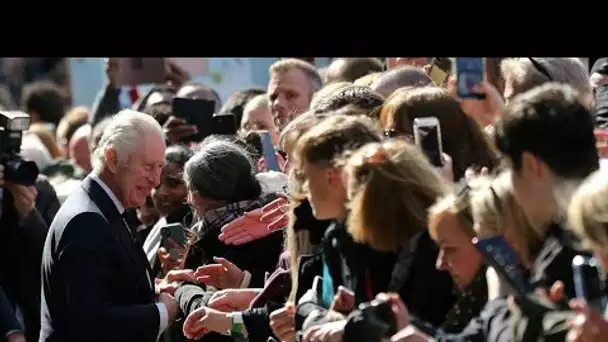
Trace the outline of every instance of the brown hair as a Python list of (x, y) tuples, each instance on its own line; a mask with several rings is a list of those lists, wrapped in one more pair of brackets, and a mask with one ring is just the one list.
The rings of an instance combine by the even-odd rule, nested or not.
[(347, 82), (337, 82), (326, 85), (317, 92), (314, 95), (311, 101), (310, 105), (310, 109), (315, 109), (323, 100), (339, 90), (348, 87), (353, 83)]
[(327, 69), (326, 80), (327, 83), (339, 82), (343, 81), (352, 82), (366, 75), (376, 72), (382, 72), (384, 68), (382, 61), (376, 58), (366, 57), (361, 58), (339, 58), (333, 61)]
[(440, 123), (442, 135), (443, 151), (453, 159), (454, 180), (462, 179), (467, 168), (471, 166), (487, 167), (491, 170), (498, 165), (498, 159), (496, 151), (489, 138), (476, 122), (463, 112), (458, 101), (450, 96), (446, 90), (438, 87), (420, 87), (416, 88), (399, 89), (388, 98), (380, 111), (380, 126), (386, 130), (393, 130), (398, 133), (411, 136), (413, 132), (412, 126), (415, 118), (426, 117), (436, 117)]
[(89, 118), (89, 109), (84, 106), (80, 106), (71, 109), (60, 121), (56, 131), (56, 137), (59, 145), (67, 146), (72, 136), (79, 127), (87, 123)]
[(297, 141), (294, 153), (295, 166), (299, 171), (305, 162), (315, 164), (323, 163), (331, 165), (336, 165), (336, 161), (345, 151), (356, 149), (369, 142), (375, 142), (380, 141), (380, 132), (372, 120), (366, 117), (358, 116), (331, 115), (306, 133)]
[(350, 203), (350, 210), (347, 227), (350, 233), (356, 241), (370, 244), (373, 248), (383, 251), (395, 251), (414, 235), (427, 229), (427, 210), (435, 203), (438, 198), (447, 194), (449, 188), (442, 178), (419, 150), (413, 145), (398, 139), (392, 139), (381, 143), (371, 143), (354, 152), (345, 162), (345, 173), (347, 177), (347, 190)]
[(48, 151), (50, 155), (53, 160), (57, 158), (61, 157), (61, 153), (58, 147), (55, 137), (52, 132), (48, 128), (48, 127), (41, 123), (35, 123), (30, 126), (29, 130), (37, 136)]

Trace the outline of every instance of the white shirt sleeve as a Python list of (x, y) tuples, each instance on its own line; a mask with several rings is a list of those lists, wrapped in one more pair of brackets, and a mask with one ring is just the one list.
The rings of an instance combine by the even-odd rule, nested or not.
[(251, 276), (250, 272), (246, 271), (244, 271), (244, 275), (243, 280), (241, 284), (240, 288), (248, 288), (249, 285), (251, 281)]
[(166, 307), (164, 303), (156, 303), (157, 308), (158, 308), (160, 320), (159, 325), (159, 327), (157, 339), (159, 339), (164, 331), (167, 327), (169, 322), (168, 321), (168, 312)]

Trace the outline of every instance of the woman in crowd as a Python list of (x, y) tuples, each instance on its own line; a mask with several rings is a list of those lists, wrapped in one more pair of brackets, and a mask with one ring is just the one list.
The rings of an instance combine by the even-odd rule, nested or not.
[(145, 252), (152, 267), (153, 274), (165, 274), (179, 265), (179, 260), (173, 260), (164, 248), (159, 250), (161, 239), (161, 228), (167, 224), (176, 223), (182, 223), (185, 227), (189, 227), (192, 222), (192, 217), (190, 209), (186, 202), (187, 192), (186, 186), (183, 180), (183, 175), (184, 165), (194, 155), (192, 151), (183, 146), (175, 145), (167, 148), (165, 152), (165, 164), (162, 171), (159, 185), (152, 191), (151, 196), (155, 207), (161, 217), (148, 234), (143, 246)]
[[(282, 248), (282, 235), (280, 231), (255, 241), (241, 245), (227, 245), (217, 239), (224, 225), (240, 217), (245, 213), (261, 207), (277, 197), (273, 194), (262, 197), (262, 188), (255, 176), (252, 162), (243, 148), (225, 139), (210, 137), (203, 142), (194, 156), (185, 164), (183, 174), (188, 193), (187, 197), (196, 217), (201, 218), (191, 229), (192, 236), (186, 249), (183, 264), (183, 269), (198, 270), (180, 279), (191, 281), (177, 288), (175, 295), (185, 316), (198, 309), (207, 305), (212, 296), (218, 289), (243, 288), (263, 288), (265, 274), (274, 270)], [(205, 337), (214, 340), (223, 338), (215, 333)], [(172, 280), (171, 273), (165, 279), (165, 285)]]
[[(427, 230), (427, 211), (439, 197), (447, 194), (448, 186), (416, 147), (402, 140), (392, 139), (382, 143), (372, 143), (358, 150), (346, 160), (344, 168), (350, 210), (347, 223), (347, 230), (357, 244), (346, 250), (345, 263), (349, 269), (352, 284), (345, 284), (355, 292), (355, 303), (373, 300), (378, 293), (390, 290), (398, 293), (406, 304), (411, 315), (435, 325), (441, 325), (455, 300), (452, 290), (453, 284), (448, 274), (434, 269), (438, 251)], [(305, 341), (313, 341), (317, 336), (326, 334), (333, 322), (322, 326), (316, 326), (305, 332)], [(353, 336), (365, 333), (356, 329), (348, 329)], [(332, 248), (325, 245), (326, 250)]]
[(496, 154), (488, 139), (475, 121), (467, 116), (462, 110), (458, 101), (449, 95), (447, 91), (438, 87), (424, 87), (420, 88), (403, 88), (398, 90), (387, 99), (380, 112), (380, 125), (388, 136), (403, 136), (413, 141), (413, 123), (415, 118), (436, 117), (440, 124), (443, 152), (451, 157), (454, 179), (456, 183), (462, 178), (469, 167), (481, 168), (486, 167), (491, 171), (497, 164)]
[[(467, 185), (458, 195), (450, 194), (442, 198), (429, 209), (429, 232), (439, 249), (436, 265), (438, 270), (449, 272), (454, 282), (461, 291), (455, 304), (448, 313), (444, 321), (439, 328), (448, 332), (460, 332), (473, 317), (477, 316), (487, 301), (487, 286), (482, 256), (473, 244), (472, 239), (475, 234), (470, 202), (471, 186)], [(425, 327), (423, 323), (419, 328), (432, 331), (436, 327)], [(476, 182), (472, 182), (474, 187)]]
[[(569, 210), (569, 222), (572, 228), (594, 252), (596, 258), (604, 270), (608, 269), (608, 174), (602, 170), (591, 175), (579, 188), (573, 197)], [(608, 308), (602, 313), (580, 301), (573, 301), (569, 306), (580, 314), (572, 324), (569, 341), (576, 342), (597, 342), (605, 340), (608, 335)]]

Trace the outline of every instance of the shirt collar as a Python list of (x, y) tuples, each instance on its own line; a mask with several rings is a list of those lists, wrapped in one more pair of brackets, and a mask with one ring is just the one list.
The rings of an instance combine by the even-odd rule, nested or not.
[(121, 215), (124, 213), (125, 209), (122, 203), (118, 199), (112, 191), (96, 174), (92, 173), (90, 174), (91, 178), (96, 182), (97, 182), (110, 198), (115, 205), (118, 211)]

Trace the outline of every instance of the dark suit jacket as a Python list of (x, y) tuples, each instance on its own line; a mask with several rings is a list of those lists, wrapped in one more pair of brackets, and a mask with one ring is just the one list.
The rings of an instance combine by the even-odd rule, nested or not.
[(2, 202), (2, 216), (0, 220), (0, 230), (2, 234), (3, 248), (0, 249), (0, 285), (13, 308), (19, 307), (24, 321), (24, 331), (28, 342), (37, 342), (40, 329), (40, 298), (41, 276), (40, 272), (43, 246), (50, 225), (59, 207), (59, 202), (53, 187), (44, 176), (39, 176), (35, 185), (38, 192), (34, 209), (25, 218), (19, 218), (13, 204), (13, 197), (10, 191), (5, 190)]
[(44, 246), (42, 272), (43, 284), (40, 341), (60, 342), (81, 341), (143, 341), (156, 342), (160, 320), (159, 312), (154, 302), (154, 290), (150, 285), (148, 262), (141, 247), (137, 248), (115, 205), (98, 183), (87, 176), (80, 188), (69, 196), (58, 212), (52, 224)]

